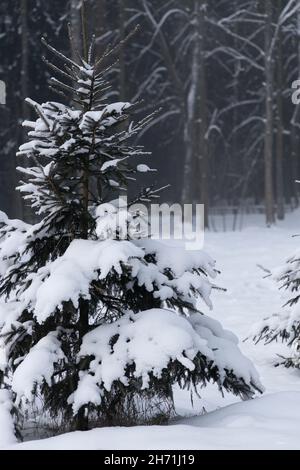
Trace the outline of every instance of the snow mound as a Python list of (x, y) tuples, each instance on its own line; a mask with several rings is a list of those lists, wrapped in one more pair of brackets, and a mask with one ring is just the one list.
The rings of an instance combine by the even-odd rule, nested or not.
[[(97, 385), (99, 388), (99, 397), (104, 390), (110, 391), (114, 382), (119, 381), (126, 386), (129, 382), (127, 371), (128, 365), (134, 365), (134, 377), (142, 379), (142, 390), (150, 386), (152, 376), (159, 379), (165, 369), (169, 367), (171, 362), (177, 361), (188, 371), (193, 371), (197, 368), (216, 367), (219, 386), (224, 386), (228, 377), (228, 373), (232, 373), (250, 387), (255, 387), (262, 389), (257, 372), (251, 362), (239, 350), (236, 337), (231, 333), (224, 330), (218, 322), (200, 314), (193, 314), (188, 319), (169, 310), (157, 309), (153, 309), (135, 314), (127, 314), (114, 323), (101, 325), (85, 335), (79, 355), (83, 358), (92, 357), (88, 370), (82, 373), (79, 385), (72, 398), (75, 413), (84, 405), (93, 401), (90, 397), (94, 397)], [(199, 356), (205, 360), (198, 361)]]
[(42, 450), (68, 449), (97, 450), (103, 449), (112, 450), (132, 449), (133, 443), (135, 449), (168, 449), (172, 450), (181, 449), (189, 449), (200, 450), (209, 449), (218, 450), (225, 449), (244, 450), (248, 449), (255, 450), (261, 449), (268, 450), (300, 450), (299, 432), (300, 412), (300, 392), (282, 392), (231, 405), (199, 417), (178, 420), (175, 424), (167, 426), (140, 426), (128, 428), (119, 427), (94, 429), (90, 431), (69, 433), (47, 439), (27, 442), (7, 447), (12, 450), (25, 450), (29, 449)]

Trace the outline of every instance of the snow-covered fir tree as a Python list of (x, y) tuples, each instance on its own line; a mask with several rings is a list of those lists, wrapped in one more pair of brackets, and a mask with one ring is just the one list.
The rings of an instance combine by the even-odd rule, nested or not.
[(149, 169), (142, 159), (150, 156), (141, 147), (134, 144), (134, 137), (148, 124), (152, 116), (134, 122), (135, 106), (126, 102), (108, 103), (106, 75), (116, 48), (106, 50), (102, 57), (95, 57), (93, 39), (86, 54), (76, 61), (62, 54), (44, 42), (54, 59), (47, 64), (56, 73), (50, 85), (59, 92), (62, 101), (39, 104), (28, 99), (28, 104), (35, 109), (37, 120), (23, 123), (28, 129), (28, 142), (21, 146), (19, 155), (28, 159), (29, 166), (20, 169), (22, 180), (18, 189), (35, 210), (38, 221), (33, 225), (1, 215), (0, 349), (1, 387), (9, 392), (15, 408), (23, 411), (30, 410), (34, 403), (65, 424), (67, 428), (85, 429), (99, 423), (114, 424), (127, 424), (162, 421), (170, 417), (174, 411), (172, 388), (174, 384), (196, 389), (212, 381), (219, 387), (246, 399), (262, 387), (252, 363), (239, 351), (237, 338), (230, 332), (224, 330), (219, 323), (200, 312), (197, 305), (202, 301), (211, 307), (210, 295), (217, 272), (214, 260), (202, 251), (185, 251), (185, 246), (152, 239), (142, 233), (138, 213), (131, 206), (138, 201), (149, 202), (158, 192), (151, 188), (141, 189), (138, 195), (125, 207), (118, 198), (133, 180), (138, 180), (139, 173)]
[(283, 306), (282, 310), (266, 318), (261, 322), (253, 327), (252, 335), (255, 342), (263, 341), (267, 344), (279, 340), (287, 344), (291, 349), (291, 353), (289, 357), (281, 357), (279, 363), (284, 365), (289, 368), (290, 367), (300, 368), (300, 310), (299, 306), (300, 292), (300, 253), (299, 251), (290, 257), (284, 265), (277, 268), (270, 276), (278, 284), (280, 289), (285, 290), (285, 295), (289, 297)]

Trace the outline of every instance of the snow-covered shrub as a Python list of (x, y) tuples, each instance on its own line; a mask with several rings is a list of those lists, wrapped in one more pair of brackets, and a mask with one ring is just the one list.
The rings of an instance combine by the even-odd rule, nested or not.
[[(87, 57), (77, 63), (48, 46), (58, 62), (56, 66), (49, 64), (67, 83), (53, 77), (51, 86), (68, 95), (67, 104), (51, 102), (40, 104), (27, 100), (37, 113), (37, 120), (23, 123), (29, 130), (29, 141), (21, 146), (19, 155), (28, 159), (29, 166), (18, 168), (24, 179), (18, 188), (36, 212), (37, 222), (33, 224), (10, 220), (2, 213), (0, 235), (0, 266), (2, 277), (0, 283), (0, 327), (2, 383), (14, 392), (16, 406), (25, 408), (38, 397), (53, 417), (60, 416), (71, 427), (83, 429), (100, 419), (105, 423), (159, 422), (173, 412), (172, 386), (176, 383), (183, 387), (204, 385), (209, 381), (244, 398), (252, 395), (261, 385), (251, 364), (239, 351), (235, 337), (224, 331), (218, 323), (201, 314), (197, 309), (197, 301), (202, 300), (211, 308), (210, 294), (214, 287), (212, 280), (217, 274), (214, 260), (203, 252), (186, 252), (184, 246), (145, 238), (141, 232), (137, 213), (129, 208), (135, 203), (157, 197), (157, 190), (150, 188), (140, 191), (126, 209), (117, 199), (132, 180), (150, 168), (139, 161), (148, 154), (139, 146), (134, 145), (133, 138), (151, 121), (151, 116), (133, 123), (134, 106), (128, 103), (107, 103), (106, 58), (113, 52), (108, 50), (102, 58), (95, 57), (92, 43)], [(131, 232), (125, 232), (130, 223)]]
[[(172, 392), (172, 385), (178, 382), (185, 386), (202, 386), (212, 379), (222, 388), (233, 390), (237, 374), (241, 381), (240, 390), (242, 396), (245, 391), (245, 384), (250, 384), (254, 387), (260, 387), (258, 376), (250, 361), (242, 355), (237, 346), (238, 341), (232, 333), (223, 330), (219, 323), (205, 316), (195, 313), (187, 318), (173, 311), (164, 309), (152, 309), (136, 313), (128, 313), (113, 323), (99, 325), (84, 337), (79, 356), (83, 360), (88, 359), (88, 368), (82, 372), (77, 390), (69, 400), (75, 413), (81, 407), (90, 403), (101, 405), (102, 401), (109, 404), (108, 408), (111, 415), (111, 420), (117, 419), (116, 407), (120, 406), (120, 399), (122, 395), (125, 402), (131, 398), (131, 403), (135, 405), (134, 398), (144, 391), (148, 398), (148, 405), (156, 399), (156, 409), (145, 410), (141, 417), (147, 419), (156, 415), (165, 418), (167, 411), (165, 407)], [(164, 408), (164, 414), (159, 407), (159, 401)], [(172, 407), (168, 407), (168, 412), (172, 412)], [(137, 420), (140, 415), (136, 409)], [(116, 394), (120, 398), (115, 401)], [(130, 413), (132, 408), (128, 405)]]
[(280, 340), (288, 344), (291, 349), (291, 357), (281, 358), (280, 362), (287, 367), (293, 367), (300, 368), (300, 306), (298, 302), (300, 297), (300, 252), (298, 251), (293, 256), (288, 259), (286, 263), (275, 270), (271, 275), (274, 281), (278, 283), (280, 289), (286, 289), (286, 294), (291, 296), (284, 305), (282, 311), (274, 314), (266, 318), (254, 327), (251, 335), (256, 342), (263, 341), (267, 343), (274, 341)]

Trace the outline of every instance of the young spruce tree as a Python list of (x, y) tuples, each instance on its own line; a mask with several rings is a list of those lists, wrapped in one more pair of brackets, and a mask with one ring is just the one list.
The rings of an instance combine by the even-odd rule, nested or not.
[(248, 399), (261, 385), (251, 362), (240, 353), (235, 335), (222, 329), (221, 325), (197, 310), (198, 298), (211, 307), (210, 296), (213, 285), (210, 279), (216, 276), (215, 262), (203, 251), (186, 251), (183, 245), (154, 240), (142, 233), (140, 216), (133, 204), (151, 202), (158, 192), (148, 187), (126, 206), (118, 199), (131, 181), (138, 180), (139, 173), (150, 169), (140, 159), (149, 155), (141, 147), (134, 144), (134, 138), (151, 121), (152, 115), (134, 122), (135, 106), (125, 102), (110, 103), (107, 99), (108, 84), (106, 78), (116, 47), (108, 50), (100, 57), (95, 57), (93, 38), (87, 54), (76, 61), (62, 54), (43, 41), (54, 59), (48, 64), (57, 77), (51, 79), (51, 87), (58, 91), (62, 101), (39, 104), (28, 99), (28, 104), (34, 108), (37, 118), (34, 122), (25, 122), (30, 140), (20, 147), (19, 155), (28, 159), (29, 166), (19, 169), (24, 178), (18, 188), (37, 213), (38, 222), (32, 225), (18, 220), (10, 220), (2, 212), (0, 252), (1, 268), (0, 340), (2, 381), (0, 386), (9, 390), (15, 407), (25, 411), (36, 401), (48, 411), (50, 417), (60, 418), (66, 429), (86, 429), (100, 423), (109, 425), (160, 422), (170, 417), (174, 411), (172, 388), (174, 384), (184, 387), (199, 387), (212, 380), (220, 387)]
[(282, 311), (268, 317), (254, 327), (253, 338), (255, 342), (263, 341), (267, 344), (272, 342), (280, 340), (288, 345), (291, 349), (291, 355), (288, 357), (282, 357), (279, 362), (286, 367), (300, 368), (300, 311), (299, 307), (300, 291), (300, 251), (291, 256), (283, 266), (278, 268), (271, 276), (279, 285), (280, 289), (285, 289), (291, 295), (290, 299), (286, 302)]

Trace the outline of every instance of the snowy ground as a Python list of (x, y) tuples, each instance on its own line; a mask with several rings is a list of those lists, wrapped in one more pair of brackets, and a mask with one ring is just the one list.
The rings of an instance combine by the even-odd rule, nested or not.
[[(244, 353), (254, 361), (266, 390), (264, 397), (242, 403), (235, 397), (228, 395), (222, 397), (215, 387), (211, 386), (201, 391), (202, 400), (194, 398), (194, 407), (192, 407), (189, 393), (176, 390), (176, 401), (178, 413), (183, 416), (167, 427), (104, 428), (82, 433), (72, 433), (48, 439), (13, 445), (13, 449), (130, 449), (134, 448), (145, 449), (247, 449), (300, 449), (299, 429), (300, 425), (300, 372), (274, 366), (277, 354), (284, 355), (288, 349), (280, 344), (262, 345), (254, 345), (250, 340), (239, 345)], [(271, 230), (264, 227), (262, 218), (244, 221), (246, 225), (242, 232), (208, 233), (205, 240), (205, 250), (215, 258), (222, 273), (218, 279), (218, 285), (227, 288), (227, 292), (214, 292), (214, 309), (212, 316), (221, 321), (223, 325), (238, 335), (240, 339), (246, 338), (254, 323), (279, 310), (284, 301), (284, 296), (269, 280), (263, 279), (264, 273), (257, 265), (271, 269), (281, 264), (298, 248), (300, 239), (292, 236), (300, 232), (300, 212), (287, 215), (287, 220)], [(0, 446), (7, 447), (12, 438), (0, 425)]]
[(98, 450), (151, 449), (191, 449), (195, 450), (208, 449), (300, 449), (299, 436), (300, 408), (300, 392), (283, 392), (270, 395), (245, 403), (240, 403), (228, 406), (214, 412), (198, 417), (182, 419), (176, 424), (165, 426), (138, 427), (128, 428), (108, 428), (96, 429), (86, 432), (75, 432), (43, 440), (27, 442), (8, 447), (12, 450), (24, 450), (33, 449), (37, 450), (72, 449)]

